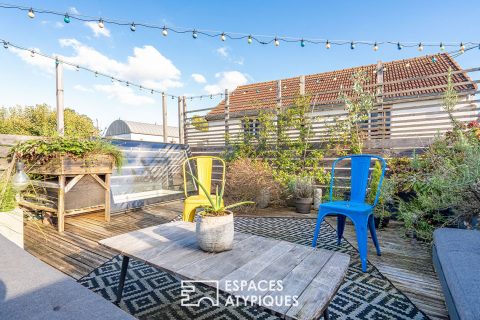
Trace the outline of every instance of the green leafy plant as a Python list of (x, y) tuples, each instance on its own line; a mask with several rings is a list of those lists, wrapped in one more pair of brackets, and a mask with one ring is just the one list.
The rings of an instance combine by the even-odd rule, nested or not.
[[(19, 106), (7, 108), (4, 107), (0, 108), (0, 134), (11, 134), (50, 137), (58, 136), (56, 129), (56, 111), (44, 103), (39, 105), (21, 107)], [(65, 133), (65, 137), (85, 138), (98, 137), (100, 132), (94, 125), (93, 121), (88, 116), (79, 114), (72, 109), (66, 108), (64, 111)]]
[(105, 140), (95, 139), (64, 138), (59, 137), (54, 138), (50, 138), (30, 140), (20, 143), (10, 150), (10, 155), (15, 154), (18, 159), (21, 159), (28, 164), (44, 164), (55, 158), (62, 156), (69, 156), (73, 158), (85, 158), (97, 155), (107, 155), (112, 156), (117, 169), (121, 168), (124, 159), (121, 151), (115, 146)]
[(13, 210), (16, 206), (16, 197), (15, 199), (16, 194), (10, 182), (3, 178), (0, 182), (0, 190), (2, 193), (0, 199), (0, 212), (4, 212)]
[(340, 92), (339, 100), (345, 105), (346, 116), (342, 117), (336, 117), (331, 124), (326, 122), (329, 138), (328, 148), (336, 151), (336, 154), (342, 155), (351, 154), (362, 154), (365, 136), (361, 126), (369, 119), (369, 114), (375, 105), (375, 95), (365, 88), (369, 78), (364, 70), (353, 74), (353, 85), (351, 93)]
[(191, 120), (192, 125), (195, 129), (199, 131), (206, 132), (209, 130), (209, 126), (208, 122), (205, 118), (198, 115), (194, 115)]
[(200, 182), (198, 178), (193, 175), (194, 174), (188, 173), (194, 180), (197, 184), (202, 190), (207, 198), (210, 204), (209, 206), (203, 206), (204, 211), (201, 214), (205, 216), (221, 216), (226, 215), (228, 210), (239, 206), (244, 205), (254, 204), (254, 201), (245, 201), (232, 204), (225, 206), (223, 201), (224, 189), (223, 183), (221, 189), (219, 193), (218, 185), (216, 188), (215, 197), (212, 197), (209, 190), (206, 189), (204, 185)]

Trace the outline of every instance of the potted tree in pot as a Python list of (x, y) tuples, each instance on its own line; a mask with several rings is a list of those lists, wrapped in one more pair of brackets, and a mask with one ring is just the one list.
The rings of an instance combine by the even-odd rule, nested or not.
[(289, 182), (289, 188), (294, 197), (295, 201), (296, 212), (306, 214), (310, 213), (311, 208), (313, 199), (313, 185), (311, 177), (297, 177)]
[(196, 235), (198, 244), (201, 249), (208, 252), (214, 252), (216, 253), (224, 251), (231, 250), (233, 246), (234, 229), (233, 216), (233, 212), (228, 210), (238, 206), (250, 204), (255, 204), (251, 201), (247, 201), (236, 203), (225, 207), (223, 200), (224, 186), (223, 184), (219, 193), (218, 187), (217, 185), (215, 196), (210, 196), (210, 190), (207, 190), (195, 176), (190, 174), (197, 184), (204, 192), (210, 204), (209, 206), (204, 206), (202, 211), (197, 214), (196, 225)]

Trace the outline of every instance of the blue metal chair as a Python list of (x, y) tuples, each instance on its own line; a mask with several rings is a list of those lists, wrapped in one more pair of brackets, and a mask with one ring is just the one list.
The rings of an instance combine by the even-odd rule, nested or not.
[[(377, 204), (386, 168), (386, 162), (383, 158), (373, 155), (350, 155), (336, 159), (332, 166), (330, 186), (330, 201), (320, 205), (317, 220), (312, 246), (316, 247), (322, 221), (327, 214), (337, 214), (337, 228), (338, 244), (340, 244), (343, 234), (345, 223), (345, 217), (351, 218), (355, 228), (362, 267), (362, 271), (366, 273), (367, 265), (367, 242), (368, 238), (367, 233), (367, 228), (370, 230), (371, 236), (376, 248), (377, 255), (381, 256), (381, 253), (375, 229), (373, 210)], [(351, 159), (351, 178), (350, 201), (332, 201), (334, 182), (334, 174), (335, 168), (339, 161), (347, 159)], [(368, 187), (370, 167), (372, 158), (380, 161), (382, 165), (382, 172), (376, 192), (376, 196), (373, 204), (369, 204), (365, 202)]]

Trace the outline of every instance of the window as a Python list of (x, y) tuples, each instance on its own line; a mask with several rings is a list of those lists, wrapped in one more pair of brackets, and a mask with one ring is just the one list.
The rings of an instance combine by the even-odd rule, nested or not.
[(257, 119), (246, 119), (242, 120), (242, 125), (245, 136), (252, 136), (256, 138), (258, 138), (260, 133), (260, 121)]

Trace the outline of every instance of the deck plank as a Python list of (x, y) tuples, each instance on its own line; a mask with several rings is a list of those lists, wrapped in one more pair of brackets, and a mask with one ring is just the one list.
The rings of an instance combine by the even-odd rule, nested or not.
[[(40, 259), (65, 273), (73, 278), (78, 279), (87, 274), (108, 259), (114, 257), (116, 253), (98, 244), (99, 240), (116, 235), (167, 222), (172, 220), (182, 212), (182, 205), (180, 201), (174, 201), (118, 215), (112, 215), (111, 223), (107, 224), (104, 220), (103, 213), (95, 213), (78, 216), (66, 217), (65, 232), (60, 234), (51, 226), (44, 226), (40, 223), (27, 222), (25, 228), (25, 249)], [(441, 287), (432, 265), (430, 245), (415, 241), (405, 237), (400, 223), (391, 221), (389, 227), (377, 231), (382, 251), (382, 256), (376, 256), (374, 247), (369, 243), (369, 260), (386, 277), (414, 303), (432, 319), (448, 319)], [(356, 240), (353, 225), (346, 225), (344, 236), (352, 245), (356, 246)], [(258, 212), (262, 216), (271, 216), (278, 215), (278, 209), (272, 210), (267, 208)], [(287, 209), (282, 210), (282, 217), (305, 218), (305, 215), (296, 215)], [(293, 254), (301, 255), (301, 252), (290, 252), (285, 255), (291, 257), (283, 262), (292, 262)], [(327, 218), (328, 222), (335, 227), (335, 219)], [(49, 241), (45, 241), (45, 236), (39, 231), (38, 226), (42, 229)], [(65, 246), (57, 246), (56, 242), (64, 241)], [(263, 276), (261, 271), (252, 277)], [(282, 264), (282, 255), (276, 261)], [(88, 259), (81, 259), (84, 255)]]

